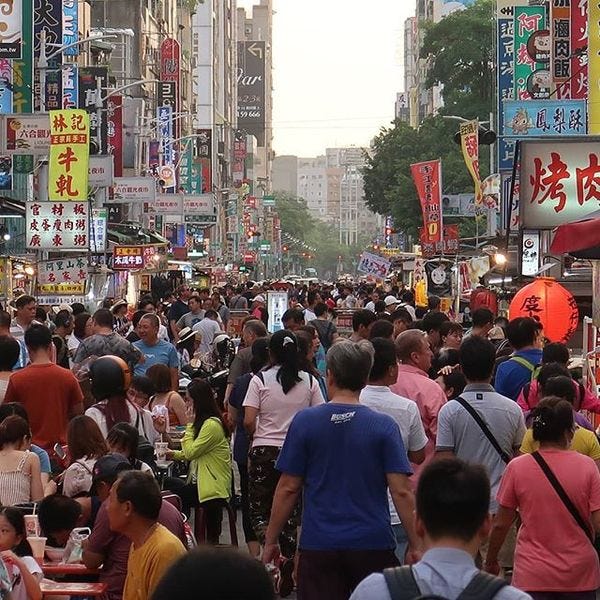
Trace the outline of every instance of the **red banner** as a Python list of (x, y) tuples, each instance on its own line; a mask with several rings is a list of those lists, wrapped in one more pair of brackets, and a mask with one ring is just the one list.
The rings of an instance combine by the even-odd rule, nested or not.
[(459, 233), (457, 224), (443, 225), (443, 241), (435, 243), (430, 242), (426, 239), (424, 226), (419, 229), (421, 249), (422, 254), (425, 258), (429, 258), (443, 254), (450, 254), (454, 255), (458, 253), (459, 249)]
[(412, 175), (422, 208), (425, 236), (426, 241), (430, 243), (442, 242), (442, 219), (441, 196), (441, 160), (430, 161), (413, 164), (411, 166)]
[(114, 177), (123, 177), (123, 133), (122, 96), (116, 95), (110, 97), (107, 102), (107, 122), (108, 126), (107, 137), (108, 141), (107, 150), (107, 154), (113, 155), (114, 169)]
[(572, 79), (570, 83), (571, 93), (571, 99), (586, 99), (588, 94), (588, 4), (587, 0), (581, 0), (577, 2), (574, 2), (571, 8), (571, 45), (570, 49), (571, 53), (571, 75)]

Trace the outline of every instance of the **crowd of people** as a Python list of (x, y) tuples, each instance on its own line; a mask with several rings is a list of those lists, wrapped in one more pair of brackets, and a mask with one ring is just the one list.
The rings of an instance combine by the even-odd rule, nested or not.
[[(600, 567), (594, 539), (600, 528), (600, 447), (589, 413), (600, 412), (600, 400), (571, 367), (568, 347), (545, 340), (541, 322), (530, 318), (505, 319), (483, 306), (472, 311), (469, 329), (441, 312), (439, 299), (431, 296), (428, 307), (416, 307), (412, 291), (352, 285), (290, 285), (280, 330), (268, 332), (267, 287), (253, 283), (210, 290), (181, 285), (173, 295), (159, 300), (144, 293), (134, 308), (124, 300), (108, 299), (91, 313), (80, 303), (44, 310), (32, 296), (21, 295), (0, 317), (0, 552), (11, 578), (14, 599), (39, 599), (42, 570), (32, 558), (22, 517), (33, 503), (49, 547), (63, 547), (86, 526), (92, 532), (82, 542), (82, 562), (99, 572), (109, 600), (188, 599), (205, 589), (209, 597), (260, 599), (289, 596), (296, 588), (298, 599), (366, 600), (426, 597), (556, 600), (593, 600), (600, 585)], [(209, 548), (221, 544), (224, 513), (231, 520), (239, 508), (247, 553)], [(345, 337), (335, 324), (338, 310), (352, 310), (352, 332)], [(231, 326), (233, 316), (242, 314), (239, 341)]]

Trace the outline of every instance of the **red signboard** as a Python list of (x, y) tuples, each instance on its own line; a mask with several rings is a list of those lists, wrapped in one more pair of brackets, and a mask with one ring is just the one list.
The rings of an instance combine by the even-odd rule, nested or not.
[(179, 81), (180, 71), (180, 44), (176, 39), (170, 38), (165, 38), (161, 44), (160, 49), (160, 81)]
[(424, 228), (426, 236), (426, 241), (432, 243), (440, 242), (442, 239), (442, 220), (441, 197), (441, 161), (439, 160), (411, 164), (411, 170), (416, 189), (420, 200), (423, 216)]
[(444, 254), (457, 254), (459, 249), (459, 233), (457, 224), (443, 225), (443, 242), (432, 243), (426, 239), (425, 232), (423, 227), (419, 229), (422, 255), (426, 258), (430, 258), (437, 255)]
[(116, 95), (110, 97), (107, 101), (107, 122), (108, 126), (107, 137), (107, 154), (113, 155), (114, 165), (114, 176), (118, 177), (122, 177), (123, 173), (123, 126), (122, 103), (122, 96)]

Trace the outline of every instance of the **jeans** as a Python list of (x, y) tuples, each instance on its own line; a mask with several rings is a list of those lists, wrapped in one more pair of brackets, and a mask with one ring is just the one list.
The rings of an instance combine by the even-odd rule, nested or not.
[(406, 553), (409, 545), (408, 537), (405, 529), (402, 524), (393, 524), (392, 527), (396, 541), (396, 547), (394, 552), (399, 561), (401, 565), (404, 564), (405, 558)]

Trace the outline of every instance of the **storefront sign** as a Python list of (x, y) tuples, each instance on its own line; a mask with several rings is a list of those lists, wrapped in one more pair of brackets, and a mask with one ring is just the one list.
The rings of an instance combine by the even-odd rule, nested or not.
[(114, 175), (118, 177), (122, 177), (123, 171), (123, 98), (119, 95), (111, 96), (107, 101), (107, 144), (106, 153), (113, 156), (114, 162)]
[(90, 187), (94, 187), (105, 188), (113, 186), (114, 182), (113, 169), (113, 156), (105, 155), (93, 155), (89, 157), (88, 178)]
[(571, 10), (571, 35), (570, 39), (571, 47), (571, 72), (570, 91), (572, 99), (586, 99), (588, 94), (588, 0), (579, 0), (572, 3)]
[(459, 250), (459, 235), (458, 224), (443, 225), (443, 242), (432, 243), (427, 241), (423, 227), (419, 229), (421, 249), (422, 255), (426, 258), (430, 258), (437, 255), (446, 254), (457, 254)]
[(37, 294), (54, 294), (61, 295), (84, 294), (88, 275), (87, 262), (87, 258), (82, 256), (49, 261), (41, 261), (37, 263)]
[(17, 116), (7, 116), (3, 118), (3, 152), (9, 154), (20, 154), (24, 155), (39, 154), (48, 154), (50, 146), (50, 123), (48, 113), (44, 114), (24, 114)]
[[(60, 47), (62, 43), (62, 24), (63, 0), (33, 0), (33, 34), (34, 65), (36, 65), (41, 53), (42, 40), (46, 43), (46, 55), (53, 54), (52, 58), (48, 60), (44, 89), (41, 88), (40, 69), (34, 69), (34, 77), (33, 96), (34, 112), (40, 112), (42, 108), (42, 99), (44, 99), (45, 110), (56, 110), (62, 107), (62, 78), (61, 73), (62, 53), (55, 53), (50, 49)], [(24, 45), (24, 51), (28, 50)]]
[(521, 274), (524, 276), (535, 276), (538, 274), (540, 267), (540, 231), (530, 231), (524, 230), (522, 233), (521, 258)]
[(552, 78), (549, 65), (551, 44), (550, 39), (550, 33), (546, 28), (546, 6), (527, 6), (514, 8), (514, 98), (519, 100), (528, 99), (543, 99), (549, 97), (552, 85)]
[(13, 75), (11, 61), (4, 59), (0, 59), (0, 114), (13, 113), (12, 105), (13, 107)]
[(149, 177), (114, 177), (113, 197), (110, 202), (117, 203), (124, 203), (133, 202), (135, 203), (143, 201), (153, 203), (156, 197), (156, 183), (154, 179)]
[(503, 135), (516, 138), (564, 135), (585, 135), (587, 131), (586, 116), (586, 105), (585, 100), (564, 100), (537, 100), (505, 101), (503, 107)]
[(158, 128), (162, 153), (162, 164), (174, 164), (175, 160), (175, 154), (172, 140), (174, 139), (173, 120), (173, 106), (159, 106), (157, 109), (157, 118)]
[(442, 240), (442, 220), (441, 197), (441, 161), (437, 160), (412, 164), (411, 169), (412, 175), (419, 198), (422, 210), (424, 227), (428, 242), (435, 243)]
[(473, 120), (465, 123), (461, 123), (459, 128), (461, 143), (461, 147), (465, 163), (474, 183), (475, 199), (475, 204), (480, 205), (483, 199), (482, 194), (480, 173), (479, 172), (479, 145), (478, 136), (479, 124), (477, 120)]
[(208, 225), (216, 224), (217, 219), (216, 215), (192, 215), (184, 214), (184, 223), (200, 223)]
[(182, 195), (183, 199), (183, 207), (186, 215), (214, 215), (214, 198), (212, 194), (188, 195)]
[(571, 10), (570, 1), (560, 0), (551, 0), (550, 5), (550, 23), (551, 45), (551, 72), (556, 91), (557, 98), (571, 98), (570, 90), (571, 68), (572, 67), (571, 58), (570, 30)]
[(153, 202), (143, 202), (143, 210), (145, 214), (154, 214), (177, 215), (181, 215), (183, 208), (183, 204), (182, 195), (176, 194), (159, 194)]
[(27, 248), (57, 251), (74, 249), (83, 250), (88, 250), (88, 219), (89, 215), (87, 202), (25, 202)]
[(159, 266), (161, 257), (156, 246), (116, 246), (113, 250), (113, 270), (153, 269)]
[(358, 271), (375, 277), (379, 279), (385, 278), (389, 272), (391, 265), (390, 261), (383, 257), (369, 252), (363, 252), (360, 257), (357, 269)]
[(2, 37), (0, 43), (0, 58), (13, 59), (21, 58), (22, 54), (22, 1), (9, 1), (4, 3), (2, 10), (0, 10), (0, 29), (2, 32)]
[(557, 138), (550, 140), (522, 142), (522, 149), (520, 179), (520, 216), (523, 227), (535, 229), (555, 227), (563, 223), (581, 219), (597, 211), (600, 207), (600, 139), (582, 141), (577, 139), (566, 140)]
[(88, 177), (90, 132), (89, 115), (85, 110), (77, 109), (50, 111), (51, 141), (49, 161), (48, 196), (50, 201), (87, 201), (88, 193)]
[(108, 208), (94, 208), (92, 211), (92, 216), (90, 228), (90, 252), (102, 253), (106, 251), (107, 245), (107, 234), (108, 212)]
[[(67, 46), (74, 44), (78, 41), (78, 4), (77, 0), (62, 0), (62, 45)], [(69, 56), (77, 56), (79, 53), (79, 45), (72, 45), (72, 46), (64, 49), (62, 54)]]
[(65, 65), (62, 69), (62, 94), (63, 92), (62, 108), (67, 109), (77, 108), (79, 100), (78, 99), (78, 66), (75, 64), (67, 66)]
[(96, 98), (99, 86), (102, 91), (108, 89), (108, 72), (107, 67), (82, 67), (78, 69), (79, 104), (79, 108), (85, 109), (89, 113), (90, 123), (90, 138), (97, 143), (100, 141), (99, 153), (105, 153), (107, 145), (107, 124), (106, 111), (101, 111), (99, 121), (96, 106)]

